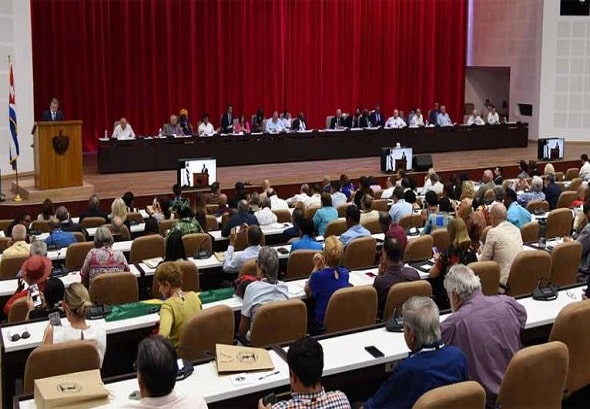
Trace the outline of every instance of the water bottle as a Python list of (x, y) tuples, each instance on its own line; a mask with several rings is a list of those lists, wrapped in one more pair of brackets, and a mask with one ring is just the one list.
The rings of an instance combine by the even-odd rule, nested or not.
[(541, 250), (546, 248), (546, 220), (541, 218), (538, 222), (540, 227), (539, 233), (539, 237), (538, 246)]
[(105, 128), (104, 135), (104, 139), (108, 139), (108, 133), (106, 129)]
[(158, 132), (158, 136), (161, 137), (162, 135), (162, 128), (159, 128)]

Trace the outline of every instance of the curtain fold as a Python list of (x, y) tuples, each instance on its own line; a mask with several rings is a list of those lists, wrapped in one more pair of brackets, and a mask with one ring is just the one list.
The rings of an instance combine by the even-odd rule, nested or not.
[(352, 113), (357, 106), (371, 108), (379, 103), (387, 116), (396, 108), (406, 111), (419, 106), (425, 116), (434, 101), (445, 103), (452, 118), (460, 123), (463, 112), (468, 0), (226, 0), (175, 1), (157, 0), (127, 1), (31, 0), (35, 111), (38, 118), (50, 99), (56, 95), (68, 119), (82, 119), (84, 123), (84, 151), (92, 151), (105, 129), (111, 134), (114, 121), (125, 115), (137, 134), (154, 134), (172, 113), (187, 107), (194, 126), (206, 110), (215, 126), (228, 103), (233, 104), (235, 113), (244, 112), (248, 118), (260, 107), (268, 117), (273, 110), (289, 110), (294, 116), (300, 111), (305, 112), (311, 127), (324, 128), (325, 118), (339, 108)]

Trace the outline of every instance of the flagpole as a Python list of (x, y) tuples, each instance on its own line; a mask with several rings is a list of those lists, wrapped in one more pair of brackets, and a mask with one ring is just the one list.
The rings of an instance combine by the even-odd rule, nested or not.
[[(13, 165), (15, 172), (16, 190), (16, 194), (13, 201), (18, 202), (22, 202), (23, 200), (19, 192), (18, 169), (18, 165), (17, 161), (19, 152), (18, 151), (18, 143), (19, 142), (15, 141), (16, 146), (16, 150), (15, 154), (16, 154), (13, 160)], [(11, 61), (11, 57), (9, 54), (8, 58), (9, 66), (9, 70), (11, 93), (9, 96), (9, 114), (11, 109), (10, 105), (11, 101), (14, 105), (14, 96), (12, 70)], [(15, 129), (12, 136), (14, 138), (16, 138), (16, 116), (15, 116), (13, 125)]]
[(16, 194), (13, 200), (15, 202), (22, 202), (23, 200), (21, 196), (20, 197), (19, 188), (18, 170), (18, 166), (17, 159), (15, 159), (15, 174), (16, 190)]

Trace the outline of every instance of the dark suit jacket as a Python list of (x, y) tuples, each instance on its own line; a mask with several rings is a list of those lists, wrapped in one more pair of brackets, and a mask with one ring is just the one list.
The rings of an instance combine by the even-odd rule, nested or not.
[(87, 217), (101, 217), (105, 219), (105, 223), (109, 223), (109, 218), (108, 213), (107, 213), (100, 209), (89, 209), (91, 208), (87, 209), (81, 214), (79, 218), (79, 222), (82, 222), (83, 219)]
[(222, 230), (222, 236), (227, 237), (229, 236), (232, 228), (239, 226), (245, 223), (249, 225), (259, 225), (257, 218), (253, 214), (247, 213), (239, 213), (239, 212), (231, 216), (226, 226)]
[[(41, 121), (52, 121), (52, 118), (50, 110), (45, 110), (42, 114)], [(64, 116), (63, 112), (58, 110), (56, 113), (55, 121), (62, 121), (64, 120)]]
[(228, 113), (226, 112), (222, 115), (220, 123), (221, 131), (223, 133), (231, 133), (233, 130), (232, 123), (234, 118), (233, 113), (229, 119), (228, 118)]
[(86, 237), (88, 240), (88, 234), (86, 230), (78, 223), (75, 223), (70, 220), (66, 222), (62, 222), (60, 225), (60, 229), (65, 232), (79, 232), (83, 233)]
[(495, 185), (502, 185), (503, 181), (504, 180), (502, 175), (495, 177), (494, 182)]
[[(343, 127), (349, 127), (349, 125), (347, 120), (348, 119), (343, 116), (340, 119), (340, 126)], [(336, 125), (337, 119), (336, 117), (333, 117), (330, 122), (330, 129), (336, 129)]]
[(384, 126), (385, 124), (386, 119), (383, 113), (379, 113), (379, 118), (377, 118), (377, 114), (378, 113), (374, 112), (370, 114), (370, 120), (373, 126)]
[[(301, 120), (298, 118), (292, 122), (292, 130), (294, 130), (296, 131), (300, 129), (300, 124)], [(305, 124), (305, 129), (309, 131), (309, 127), (306, 121), (305, 120), (301, 121)]]
[(360, 124), (359, 127), (361, 128), (365, 128), (369, 127), (369, 118), (364, 116), (361, 116), (359, 120)]

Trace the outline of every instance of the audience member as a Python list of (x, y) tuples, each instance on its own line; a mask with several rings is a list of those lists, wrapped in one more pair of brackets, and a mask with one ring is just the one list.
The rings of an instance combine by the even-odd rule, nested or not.
[(122, 199), (125, 204), (127, 212), (132, 213), (137, 212), (137, 210), (134, 206), (134, 194), (130, 191), (128, 191), (123, 194)]
[(319, 184), (315, 183), (314, 183), (311, 188), (311, 196), (307, 199), (306, 199), (304, 203), (307, 209), (313, 206), (321, 206), (321, 197), (322, 189)]
[(324, 175), (322, 179), (321, 185), (322, 187), (322, 192), (330, 193), (331, 187), (331, 177), (328, 175)]
[(183, 242), (182, 238), (182, 234), (180, 231), (176, 231), (167, 236), (166, 242), (165, 257), (164, 262), (172, 261), (185, 260), (187, 259)]
[(260, 209), (254, 213), (254, 215), (258, 221), (259, 226), (270, 225), (276, 223), (278, 219), (276, 214), (272, 212), (271, 207), (271, 203), (267, 196), (261, 202)]
[(189, 234), (196, 233), (205, 233), (201, 225), (194, 217), (193, 212), (189, 206), (184, 205), (178, 210), (179, 218), (178, 220), (170, 229), (167, 236), (175, 232), (180, 232), (182, 236)]
[(546, 183), (544, 190), (545, 198), (549, 204), (550, 211), (556, 208), (559, 197), (561, 193), (561, 188), (555, 182), (555, 174), (547, 174), (545, 179)]
[(300, 193), (296, 194), (293, 196), (287, 199), (286, 201), (289, 206), (294, 206), (296, 203), (301, 202), (305, 203), (309, 198), (310, 189), (308, 184), (305, 183), (301, 185), (300, 189)]
[(60, 222), (58, 220), (54, 220), (50, 222), (50, 226), (51, 232), (49, 236), (45, 239), (45, 243), (49, 246), (59, 249), (67, 247), (71, 244), (76, 243), (77, 239), (72, 232), (62, 231)]
[(584, 204), (589, 193), (589, 189), (587, 185), (583, 183), (578, 187), (577, 192), (577, 196), (576, 200), (572, 201), (570, 205), (568, 206), (571, 208), (576, 208), (581, 206)]
[(361, 208), (360, 206), (361, 211), (360, 220), (363, 225), (365, 225), (374, 221), (377, 221), (379, 217), (379, 211), (372, 209), (373, 203), (373, 196), (369, 194), (365, 194), (361, 199)]
[(6, 229), (5, 231), (5, 235), (6, 237), (11, 236), (13, 227), (16, 225), (20, 224), (24, 226), (25, 226), (26, 231), (28, 231), (32, 222), (32, 220), (31, 215), (26, 212), (21, 212), (9, 225)]
[(346, 224), (348, 228), (339, 238), (343, 246), (347, 245), (353, 240), (360, 237), (367, 237), (372, 234), (364, 227), (360, 223), (360, 210), (355, 205), (351, 205), (346, 208)]
[(244, 183), (240, 182), (236, 182), (234, 190), (234, 195), (228, 202), (228, 206), (233, 209), (237, 209), (239, 201), (244, 200), (248, 201), (248, 194), (245, 187)]
[(371, 195), (375, 194), (371, 188), (371, 183), (369, 178), (365, 176), (361, 176), (359, 179), (359, 188), (354, 194), (353, 201), (356, 206), (360, 208), (361, 204), (362, 197), (367, 194)]
[(78, 232), (83, 233), (86, 238), (88, 237), (87, 231), (78, 223), (74, 223), (70, 218), (69, 212), (65, 206), (61, 206), (56, 209), (56, 213), (55, 215), (56, 219), (60, 222), (60, 229), (64, 232)]
[(406, 231), (402, 226), (397, 223), (393, 223), (391, 217), (388, 212), (383, 211), (379, 211), (379, 222), (386, 239), (389, 238), (395, 239), (396, 241), (400, 243), (402, 254), (405, 250), (408, 241)]
[(48, 198), (43, 201), (39, 215), (37, 216), (37, 220), (44, 221), (49, 221), (54, 218), (55, 214), (54, 203)]
[(439, 212), (438, 203), (438, 196), (433, 190), (426, 192), (425, 199), (427, 207), (422, 213), (422, 215), (424, 222), (424, 228), (421, 234), (430, 234), (434, 230), (438, 228), (443, 228), (447, 226), (449, 218), (448, 214)]
[(485, 192), (490, 189), (494, 190), (495, 184), (493, 178), (493, 174), (491, 170), (487, 169), (488, 170), (485, 170), (482, 176), (482, 183), (479, 188), (477, 192), (477, 196), (482, 199), (483, 199)]
[(454, 211), (454, 201), (453, 203), (454, 187), (451, 181), (444, 184), (442, 196), (438, 202), (438, 208), (440, 212), (449, 213)]
[(288, 210), (289, 206), (286, 201), (278, 197), (276, 190), (272, 188), (270, 188), (267, 192), (267, 197), (270, 201), (270, 206), (272, 210)]
[(583, 154), (582, 153), (581, 158), (582, 165), (579, 172), (579, 176), (583, 181), (587, 181), (590, 180), (590, 162), (587, 154)]
[(179, 184), (175, 184), (172, 189), (173, 191), (173, 199), (170, 201), (169, 206), (170, 212), (177, 213), (183, 208), (190, 207), (190, 200), (182, 196), (182, 189)]
[(394, 188), (395, 188), (396, 184), (395, 176), (388, 176), (386, 180), (386, 188), (382, 191), (381, 198), (384, 199), (389, 199), (392, 197)]
[(445, 344), (457, 346), (466, 355), (469, 377), (484, 386), (488, 407), (495, 407), (496, 400), (505, 371), (513, 356), (521, 347), (521, 339), (520, 335), (526, 324), (527, 314), (525, 308), (513, 298), (501, 295), (493, 296), (483, 296), (481, 288), (480, 280), (469, 267), (459, 264), (451, 268), (444, 281), (444, 285), (450, 301), (453, 312), (441, 324), (442, 339)]
[(404, 188), (399, 186), (395, 186), (393, 193), (393, 200), (394, 202), (389, 211), (393, 222), (395, 223), (399, 223), (400, 219), (405, 216), (413, 214), (413, 208), (411, 204), (406, 202), (404, 198)]
[(143, 235), (146, 236), (155, 234), (159, 234), (159, 225), (157, 220), (153, 217), (148, 217), (145, 221), (145, 225)]
[(301, 238), (293, 241), (291, 247), (291, 253), (297, 250), (317, 250), (321, 251), (323, 248), (322, 243), (315, 240), (314, 235), (314, 222), (306, 219), (302, 219), (299, 225), (300, 232)]
[(242, 251), (235, 252), (235, 242), (237, 237), (236, 228), (232, 228), (229, 240), (229, 245), (227, 251), (225, 252), (223, 264), (223, 271), (227, 273), (239, 273), (240, 270), (244, 262), (257, 257), (260, 250), (263, 235), (258, 225), (252, 225), (248, 226), (242, 225), (241, 229), (247, 229), (247, 240), (248, 246)]
[(10, 246), (2, 252), (2, 257), (5, 258), (25, 256), (28, 256), (30, 252), (30, 244), (26, 242), (27, 236), (27, 231), (25, 226), (21, 224), (16, 224), (12, 229), (11, 235)]
[(494, 170), (494, 179), (493, 181), (495, 185), (502, 185), (504, 180), (503, 175), (503, 168), (499, 166), (497, 166)]
[(110, 223), (105, 225), (109, 230), (113, 236), (115, 241), (126, 241), (131, 240), (130, 230), (124, 223), (122, 219), (118, 216), (113, 216)]
[(291, 216), (291, 222), (293, 226), (284, 230), (283, 235), (283, 242), (287, 242), (292, 239), (300, 237), (300, 226), (303, 219), (304, 221), (304, 214), (303, 210), (296, 208), (293, 212)]
[(61, 303), (64, 297), (65, 287), (61, 279), (54, 277), (50, 277), (45, 281), (43, 290), (40, 293), (42, 304), (39, 308), (35, 308), (29, 292), (28, 297), (28, 311), (27, 320), (40, 319), (47, 319), (50, 313), (59, 312), (62, 316), (63, 310), (61, 307)]
[(332, 221), (338, 219), (338, 211), (333, 207), (332, 202), (332, 197), (329, 193), (323, 192), (321, 195), (321, 199), (322, 207), (316, 211), (313, 217), (313, 223), (319, 235), (324, 236), (327, 225)]
[(346, 174), (343, 174), (340, 176), (341, 192), (344, 193), (347, 198), (349, 201), (352, 195), (352, 192), (354, 192), (355, 188), (354, 184), (351, 182)]
[(210, 187), (210, 193), (206, 195), (205, 202), (206, 200), (206, 204), (219, 204), (220, 202), (221, 187), (219, 182), (215, 181), (217, 182), (212, 183)]
[[(50, 275), (52, 270), (52, 262), (46, 257), (38, 255), (33, 255), (26, 260), (21, 267), (21, 272), (22, 278), (19, 277), (16, 291), (5, 304), (3, 310), (4, 314), (7, 315), (15, 301), (28, 295), (28, 290), (24, 289), (26, 283), (28, 287), (37, 284), (41, 293), (44, 289), (44, 286), (47, 279)], [(13, 275), (16, 275), (16, 270)]]
[(377, 391), (364, 405), (363, 409), (384, 408), (411, 408), (418, 399), (425, 393), (434, 388), (468, 380), (466, 358), (459, 348), (443, 344), (441, 337), (439, 311), (433, 300), (427, 297), (411, 297), (403, 305), (404, 338), (410, 351), (410, 356), (399, 363), (388, 378)]
[(109, 221), (109, 217), (107, 213), (100, 208), (100, 202), (99, 198), (96, 194), (90, 195), (88, 207), (85, 211), (80, 214), (79, 220), (80, 224), (85, 218), (90, 217), (100, 217), (104, 219), (107, 224)]
[(125, 257), (121, 251), (112, 249), (112, 245), (114, 241), (112, 234), (106, 227), (103, 226), (96, 229), (94, 240), (94, 247), (87, 254), (80, 272), (83, 285), (90, 286), (95, 278), (102, 274), (114, 272), (129, 271), (129, 267)]
[(532, 178), (530, 189), (528, 192), (523, 192), (518, 194), (518, 201), (522, 206), (526, 206), (530, 201), (536, 200), (541, 201), (545, 200), (545, 195), (543, 192), (543, 179), (537, 175)]
[(507, 220), (519, 229), (525, 224), (531, 221), (532, 217), (529, 211), (525, 208), (520, 205), (517, 201), (517, 195), (515, 191), (511, 189), (506, 189), (504, 196), (504, 203), (507, 209)]
[(440, 182), (440, 178), (436, 173), (429, 175), (429, 184), (424, 186), (423, 191), (424, 194), (428, 192), (429, 191), (433, 191), (438, 194), (442, 194), (444, 187), (444, 185)]
[(523, 160), (520, 160), (519, 163), (519, 173), (517, 177), (520, 179), (525, 179), (529, 177), (529, 167), (527, 162)]
[(341, 186), (340, 181), (336, 180), (337, 181), (332, 181), (330, 185), (330, 191), (332, 198), (332, 206), (336, 209), (341, 206), (346, 204), (348, 200), (345, 194), (341, 192)]
[(583, 206), (583, 213), (585, 224), (583, 228), (580, 232), (576, 240), (582, 244), (582, 254), (580, 263), (578, 271), (578, 281), (587, 282), (590, 275), (590, 206), (590, 202), (586, 202)]

